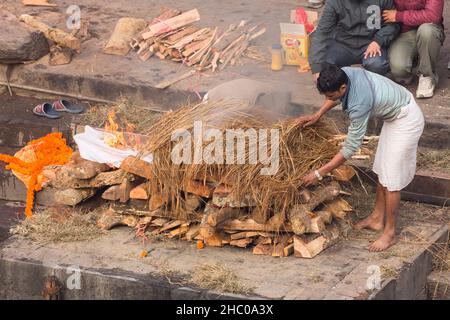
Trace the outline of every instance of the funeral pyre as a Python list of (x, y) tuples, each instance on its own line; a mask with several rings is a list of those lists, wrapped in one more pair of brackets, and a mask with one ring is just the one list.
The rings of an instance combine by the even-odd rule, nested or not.
[[(127, 225), (136, 229), (137, 236), (146, 238), (152, 235), (161, 235), (197, 243), (197, 247), (210, 246), (220, 247), (227, 245), (252, 249), (254, 254), (282, 257), (294, 254), (299, 257), (312, 258), (340, 239), (340, 223), (352, 209), (345, 199), (339, 183), (350, 180), (356, 173), (350, 166), (341, 166), (315, 187), (305, 188), (302, 184), (302, 177), (329, 161), (339, 149), (342, 138), (331, 121), (325, 119), (310, 127), (304, 128), (293, 120), (285, 119), (274, 121), (273, 115), (255, 108), (233, 105), (221, 101), (186, 106), (166, 114), (144, 133), (148, 139), (136, 147), (140, 153), (125, 158), (117, 168), (84, 159), (75, 151), (67, 165), (47, 167), (43, 172), (46, 181), (42, 191), (37, 193), (38, 202), (50, 205), (67, 205), (74, 206), (96, 194), (110, 204), (97, 221), (99, 228), (108, 229), (120, 225)], [(142, 159), (149, 153), (152, 157), (152, 164)]]

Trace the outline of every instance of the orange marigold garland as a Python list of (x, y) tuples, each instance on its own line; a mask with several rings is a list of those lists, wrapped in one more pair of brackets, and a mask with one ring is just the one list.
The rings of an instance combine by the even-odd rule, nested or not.
[(27, 187), (27, 197), (25, 213), (27, 217), (31, 217), (34, 203), (34, 192), (38, 191), (42, 189), (42, 180), (38, 178), (45, 166), (54, 165), (63, 165), (68, 162), (72, 154), (73, 150), (67, 146), (66, 141), (59, 132), (55, 132), (30, 142), (14, 156), (4, 154), (0, 154), (0, 161), (7, 163), (6, 169), (9, 169), (25, 183)]

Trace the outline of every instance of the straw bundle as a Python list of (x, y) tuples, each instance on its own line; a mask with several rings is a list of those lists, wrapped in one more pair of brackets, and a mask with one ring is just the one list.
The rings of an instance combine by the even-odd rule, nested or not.
[[(273, 115), (256, 108), (232, 104), (225, 101), (218, 101), (183, 107), (162, 117), (147, 133), (150, 139), (143, 149), (153, 154), (153, 169), (154, 179), (150, 180), (151, 190), (157, 190), (170, 205), (167, 215), (182, 219), (193, 218), (186, 216), (183, 206), (185, 186), (193, 180), (197, 180), (217, 186), (221, 184), (229, 186), (237, 199), (248, 198), (255, 202), (265, 220), (274, 214), (285, 214), (288, 210), (300, 202), (301, 178), (313, 169), (319, 167), (331, 159), (337, 151), (337, 145), (329, 141), (337, 131), (330, 120), (322, 120), (313, 127), (303, 128), (291, 120), (273, 122)], [(192, 143), (191, 154), (194, 154), (194, 142), (193, 127), (195, 121), (202, 121), (204, 131), (209, 128), (220, 129), (225, 134), (225, 129), (239, 129), (246, 130), (252, 128), (258, 132), (259, 129), (269, 129), (266, 141), (258, 140), (258, 148), (267, 148), (269, 156), (273, 152), (270, 141), (270, 129), (279, 129), (279, 168), (274, 175), (261, 175), (261, 169), (267, 166), (259, 161), (255, 165), (249, 161), (253, 156), (247, 141), (245, 147), (245, 164), (201, 164), (183, 163), (179, 165), (172, 164), (171, 153), (176, 142), (171, 141), (172, 133), (179, 129), (185, 129), (191, 133)], [(204, 148), (212, 141), (203, 141)]]

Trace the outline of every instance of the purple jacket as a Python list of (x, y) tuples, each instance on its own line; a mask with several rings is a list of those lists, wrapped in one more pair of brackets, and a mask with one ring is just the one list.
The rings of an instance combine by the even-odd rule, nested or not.
[(443, 24), (443, 14), (444, 0), (395, 0), (395, 4), (397, 11), (396, 18), (397, 22), (401, 22), (403, 24), (402, 28), (402, 32), (406, 32), (418, 28), (422, 24), (426, 23)]

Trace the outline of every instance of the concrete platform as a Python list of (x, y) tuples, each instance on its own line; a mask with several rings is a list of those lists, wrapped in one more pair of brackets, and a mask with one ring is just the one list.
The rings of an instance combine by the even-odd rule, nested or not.
[[(156, 16), (161, 5), (170, 6), (183, 10), (198, 8), (201, 16), (200, 25), (226, 27), (243, 19), (251, 19), (252, 23), (265, 25), (268, 32), (253, 43), (269, 58), (268, 48), (279, 41), (279, 23), (288, 21), (289, 11), (302, 3), (293, 0), (277, 1), (264, 1), (255, 5), (253, 0), (212, 1), (191, 0), (187, 1), (161, 0), (153, 1), (150, 6), (146, 0), (133, 1), (132, 5), (124, 0), (103, 0), (99, 1), (81, 0), (77, 2), (81, 9), (82, 18), (90, 20), (93, 38), (83, 43), (81, 53), (74, 58), (71, 64), (62, 66), (49, 66), (47, 57), (33, 63), (16, 67), (12, 74), (12, 83), (54, 90), (68, 93), (112, 100), (125, 96), (144, 106), (151, 106), (166, 110), (175, 107), (189, 100), (194, 101), (203, 93), (222, 82), (241, 77), (262, 80), (276, 86), (289, 87), (293, 92), (293, 100), (299, 107), (299, 113), (310, 112), (319, 107), (322, 100), (316, 90), (309, 73), (299, 74), (296, 67), (285, 67), (281, 72), (271, 72), (268, 62), (261, 63), (248, 59), (242, 59), (241, 64), (213, 74), (209, 72), (180, 82), (165, 90), (156, 89), (155, 85), (188, 70), (183, 65), (169, 61), (161, 61), (154, 57), (145, 63), (139, 60), (135, 54), (131, 52), (126, 58), (103, 54), (102, 47), (109, 38), (118, 19), (125, 16), (139, 17), (149, 19)], [(450, 108), (448, 101), (450, 94), (449, 72), (446, 67), (450, 57), (450, 45), (448, 38), (443, 48), (438, 68), (441, 82), (434, 98), (419, 102), (425, 114), (428, 129), (423, 139), (435, 147), (450, 147)], [(18, 15), (23, 13), (36, 14), (45, 22), (64, 29), (67, 16), (65, 12), (70, 3), (63, 0), (55, 0), (57, 8), (25, 7), (15, 0), (3, 0), (3, 6)], [(450, 7), (446, 6), (444, 15), (447, 22), (450, 17)], [(0, 66), (0, 81), (3, 80), (2, 66)], [(409, 88), (415, 92), (416, 83)], [(217, 16), (217, 7), (220, 7), (220, 16)], [(21, 93), (20, 89), (14, 92)]]
[[(145, 245), (135, 238), (132, 230), (125, 228), (114, 229), (105, 236), (86, 242), (51, 244), (38, 243), (16, 236), (11, 237), (0, 243), (0, 299), (40, 299), (43, 288), (44, 278), (49, 275), (55, 275), (64, 286), (63, 299), (257, 299), (426, 299), (426, 279), (431, 270), (431, 246), (446, 241), (448, 234), (448, 227), (433, 223), (411, 221), (403, 227), (399, 243), (384, 253), (369, 253), (366, 248), (374, 234), (367, 236), (349, 234), (348, 238), (328, 249), (314, 259), (308, 260), (293, 257), (279, 258), (252, 255), (251, 251), (229, 247), (219, 248), (207, 247), (201, 250), (196, 249), (194, 244), (175, 240), (151, 241)], [(212, 291), (196, 287), (186, 280), (204, 263), (217, 263), (228, 267), (235, 273), (240, 283), (252, 289), (250, 296)], [(80, 288), (74, 287), (74, 270), (79, 270)], [(368, 285), (379, 278), (380, 289), (370, 289)], [(149, 250), (147, 258), (138, 258), (139, 252), (143, 249)], [(4, 216), (8, 210), (0, 209), (0, 216)]]

